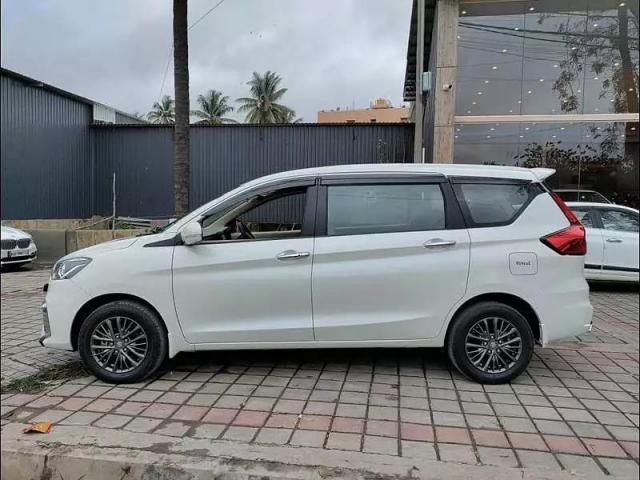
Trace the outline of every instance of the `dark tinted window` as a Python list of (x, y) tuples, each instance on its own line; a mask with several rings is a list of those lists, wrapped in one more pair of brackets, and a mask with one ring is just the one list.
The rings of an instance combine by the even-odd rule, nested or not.
[(433, 230), (445, 229), (445, 213), (443, 196), (439, 184), (424, 184), (396, 185), (377, 185), (328, 186), (327, 223), (327, 234), (331, 236)]
[(497, 224), (507, 224), (514, 220), (526, 206), (530, 200), (541, 191), (539, 185), (535, 184), (459, 184), (459, 194), (468, 207), (471, 222), (477, 226), (489, 226)]
[(581, 208), (572, 208), (572, 210), (575, 214), (578, 219), (583, 226), (589, 228), (594, 228), (592, 214), (590, 210)]
[(638, 214), (620, 210), (606, 210), (602, 209), (600, 213), (604, 229), (629, 232), (639, 232), (639, 225)]
[(555, 192), (563, 201), (568, 202), (578, 201), (578, 196), (576, 191), (557, 191)]

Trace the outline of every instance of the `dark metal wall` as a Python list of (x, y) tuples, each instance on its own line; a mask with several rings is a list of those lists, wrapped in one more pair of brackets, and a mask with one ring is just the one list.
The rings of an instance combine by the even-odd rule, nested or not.
[(82, 218), (91, 216), (91, 133), (89, 126), (92, 120), (92, 109), (90, 105), (56, 94), (3, 75), (0, 78), (0, 153), (2, 194), (0, 215), (3, 219), (53, 218)]
[(94, 161), (95, 165), (94, 188), (95, 193), (93, 211), (95, 215), (110, 215), (112, 211), (112, 178), (115, 171), (116, 179), (117, 215), (126, 216), (160, 217), (170, 214), (173, 210), (173, 156), (172, 129), (160, 127), (147, 128), (125, 127), (104, 127), (93, 126), (91, 129), (94, 135)]
[[(413, 124), (340, 125), (306, 124), (259, 126), (246, 125), (194, 126), (191, 130), (191, 177), (190, 206), (194, 208), (247, 181), (264, 175), (293, 169), (340, 164), (410, 162), (412, 156)], [(117, 172), (117, 214), (129, 216), (167, 216), (173, 213), (173, 152), (171, 127), (145, 126), (100, 126), (91, 127), (95, 134), (95, 214), (108, 215), (111, 211), (111, 173)], [(280, 214), (272, 221), (284, 221)]]

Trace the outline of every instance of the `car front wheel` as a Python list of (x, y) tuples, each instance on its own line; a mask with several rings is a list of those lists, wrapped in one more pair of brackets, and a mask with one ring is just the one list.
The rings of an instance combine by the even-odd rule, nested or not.
[(527, 367), (532, 356), (535, 340), (530, 325), (522, 314), (510, 306), (496, 302), (482, 302), (465, 309), (454, 321), (448, 342), (448, 354), (455, 367), (465, 376), (481, 383), (496, 384), (509, 382), (521, 374)]
[(78, 337), (78, 350), (85, 365), (101, 380), (112, 383), (126, 383), (139, 381), (153, 374), (161, 365), (167, 354), (167, 341), (165, 332), (161, 321), (153, 311), (144, 305), (128, 300), (121, 300), (108, 303), (94, 310), (85, 320), (81, 326)]

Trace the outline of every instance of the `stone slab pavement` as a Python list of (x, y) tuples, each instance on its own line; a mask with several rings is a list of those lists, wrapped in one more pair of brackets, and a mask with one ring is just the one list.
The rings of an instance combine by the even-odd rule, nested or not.
[(14, 379), (34, 374), (44, 368), (67, 363), (78, 358), (76, 354), (42, 348), (37, 342), (42, 326), (41, 306), (43, 298), (42, 288), (49, 276), (50, 269), (32, 270), (25, 269), (13, 272), (2, 273), (0, 278), (1, 292), (0, 308), (1, 312), (0, 323), (0, 365), (3, 384)]
[[(114, 386), (89, 377), (65, 381), (37, 394), (1, 394), (3, 460), (19, 452), (48, 451), (53, 456), (57, 447), (94, 461), (110, 451), (124, 463), (145, 454), (164, 464), (219, 460), (221, 456), (323, 468), (361, 465), (357, 469), (397, 475), (406, 466), (419, 465), (415, 478), (453, 478), (460, 475), (499, 478), (564, 478), (571, 473), (588, 478), (638, 478), (639, 424), (638, 291), (595, 287), (591, 298), (595, 308), (594, 333), (544, 349), (537, 349), (529, 370), (512, 383), (498, 386), (478, 385), (456, 374), (439, 351), (413, 350), (351, 350), (222, 352), (182, 355), (168, 364), (157, 377), (138, 384)], [(35, 318), (42, 297), (38, 290), (44, 277), (33, 271), (2, 276), (2, 308), (3, 376), (5, 372), (5, 345), (12, 349), (7, 359), (29, 365), (46, 352), (35, 343), (40, 327)], [(55, 422), (53, 433), (35, 437), (19, 433), (25, 423), (42, 420)], [(288, 477), (278, 469), (280, 475), (266, 478), (312, 478), (304, 474)], [(51, 364), (74, 356), (49, 358)]]

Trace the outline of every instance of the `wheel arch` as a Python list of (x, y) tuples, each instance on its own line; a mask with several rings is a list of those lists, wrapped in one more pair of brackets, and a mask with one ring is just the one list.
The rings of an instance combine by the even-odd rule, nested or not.
[(125, 300), (135, 302), (145, 306), (157, 315), (163, 328), (165, 335), (170, 339), (165, 321), (162, 317), (157, 309), (150, 303), (142, 298), (132, 294), (116, 293), (111, 293), (95, 297), (88, 301), (79, 309), (74, 318), (71, 326), (70, 339), (73, 350), (77, 352), (78, 346), (78, 335), (82, 324), (91, 312), (100, 307), (114, 301)]
[(506, 293), (497, 292), (493, 293), (487, 293), (478, 295), (469, 299), (457, 308), (448, 325), (443, 345), (447, 346), (449, 341), (449, 337), (453, 326), (456, 320), (461, 313), (468, 308), (478, 303), (490, 301), (502, 303), (513, 308), (523, 315), (532, 329), (536, 343), (541, 343), (542, 330), (539, 318), (532, 306), (525, 300), (518, 296)]

